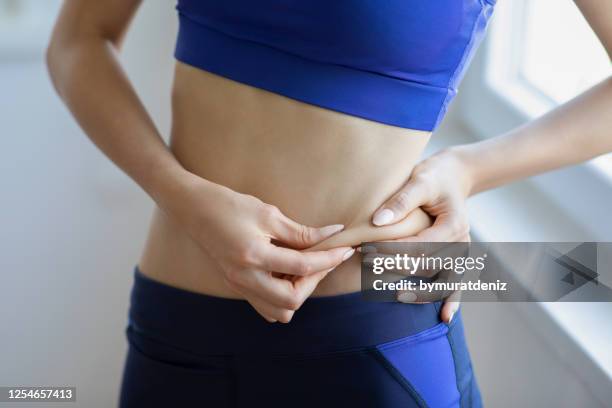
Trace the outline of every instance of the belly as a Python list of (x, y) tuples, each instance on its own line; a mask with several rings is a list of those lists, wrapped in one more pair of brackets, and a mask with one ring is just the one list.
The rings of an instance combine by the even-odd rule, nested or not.
[[(301, 223), (314, 226), (342, 223), (346, 229), (311, 249), (322, 249), (346, 245), (356, 246), (361, 242), (397, 238), (413, 235), (430, 224), (429, 216), (417, 209), (401, 222), (392, 226), (375, 227), (370, 223), (373, 212), (405, 182), (431, 136), (428, 132), (398, 128), (320, 108), (235, 82), (177, 62), (173, 95), (173, 123), (170, 147), (183, 166), (195, 174), (243, 193), (250, 194), (278, 207), (288, 216)], [(194, 291), (225, 297), (237, 297), (223, 282), (221, 272), (215, 262), (204, 252), (177, 226), (158, 211), (154, 216), (146, 246), (140, 265), (143, 273), (169, 284)], [(314, 295), (328, 295), (356, 291), (360, 289), (359, 260), (357, 254), (328, 275), (319, 285)]]

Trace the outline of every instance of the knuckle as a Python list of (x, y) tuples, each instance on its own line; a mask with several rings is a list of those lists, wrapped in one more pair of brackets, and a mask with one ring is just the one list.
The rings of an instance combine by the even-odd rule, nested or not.
[(248, 265), (252, 264), (253, 258), (253, 256), (251, 250), (245, 248), (240, 250), (237, 255), (237, 260), (238, 264), (243, 265)]
[(227, 285), (231, 288), (235, 288), (239, 287), (239, 283), (241, 279), (241, 274), (239, 270), (237, 269), (230, 269), (226, 271), (225, 276), (225, 280)]
[(430, 199), (437, 198), (438, 194), (436, 188), (435, 177), (430, 174), (426, 173), (421, 173), (416, 177), (415, 182), (415, 186), (416, 184), (424, 196)]
[(309, 227), (302, 225), (300, 225), (298, 231), (298, 238), (300, 241), (305, 243), (310, 242), (312, 235), (312, 231)]
[(409, 202), (409, 196), (408, 192), (404, 191), (401, 191), (396, 197), (394, 201), (393, 206), (397, 209), (402, 210), (406, 210), (408, 206)]
[(311, 274), (313, 271), (312, 265), (303, 260), (299, 260), (296, 265), (296, 273), (303, 276)]
[(240, 265), (246, 265), (246, 266), (255, 264), (257, 260), (257, 246), (253, 243), (245, 245), (238, 250), (237, 255), (237, 260)]
[(276, 206), (269, 204), (263, 204), (261, 211), (261, 213), (262, 217), (265, 222), (271, 222), (276, 219), (280, 216), (280, 211)]

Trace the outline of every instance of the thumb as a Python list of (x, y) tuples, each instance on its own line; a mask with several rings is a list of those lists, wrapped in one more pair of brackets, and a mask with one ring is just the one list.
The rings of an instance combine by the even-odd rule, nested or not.
[(377, 226), (382, 226), (395, 223), (405, 218), (413, 210), (425, 204), (429, 201), (428, 190), (424, 183), (410, 181), (375, 212), (371, 223)]

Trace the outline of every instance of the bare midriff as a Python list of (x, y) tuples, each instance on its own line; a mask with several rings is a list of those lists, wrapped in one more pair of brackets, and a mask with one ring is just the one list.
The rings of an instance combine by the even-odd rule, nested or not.
[[(326, 249), (341, 246), (356, 246), (363, 242), (412, 236), (431, 224), (430, 217), (418, 208), (402, 221), (391, 226), (377, 227), (371, 223), (373, 212), (405, 183), (429, 140), (430, 132), (395, 127), (307, 104), (218, 76), (177, 61), (172, 99), (173, 119), (170, 147), (176, 157), (186, 169), (208, 180), (256, 197), (279, 208), (286, 215), (298, 222), (311, 226), (344, 224), (346, 229), (311, 248)], [(210, 295), (235, 298), (240, 297), (225, 284), (221, 270), (214, 260), (182, 229), (156, 208), (139, 267), (145, 275), (172, 286)], [(360, 291), (360, 257), (357, 253), (320, 282), (312, 296), (323, 296)]]

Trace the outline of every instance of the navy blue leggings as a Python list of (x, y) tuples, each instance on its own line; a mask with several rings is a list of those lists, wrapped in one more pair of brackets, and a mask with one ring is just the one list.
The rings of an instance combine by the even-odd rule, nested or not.
[(129, 344), (120, 398), (121, 407), (327, 407), (480, 407), (481, 402), (464, 337), (460, 313), (456, 314), (450, 326), (439, 320), (440, 303), (417, 305), (364, 301), (360, 293), (307, 299), (289, 324), (270, 324), (258, 315), (247, 302), (203, 295), (168, 286), (146, 277), (136, 269), (127, 332)]

